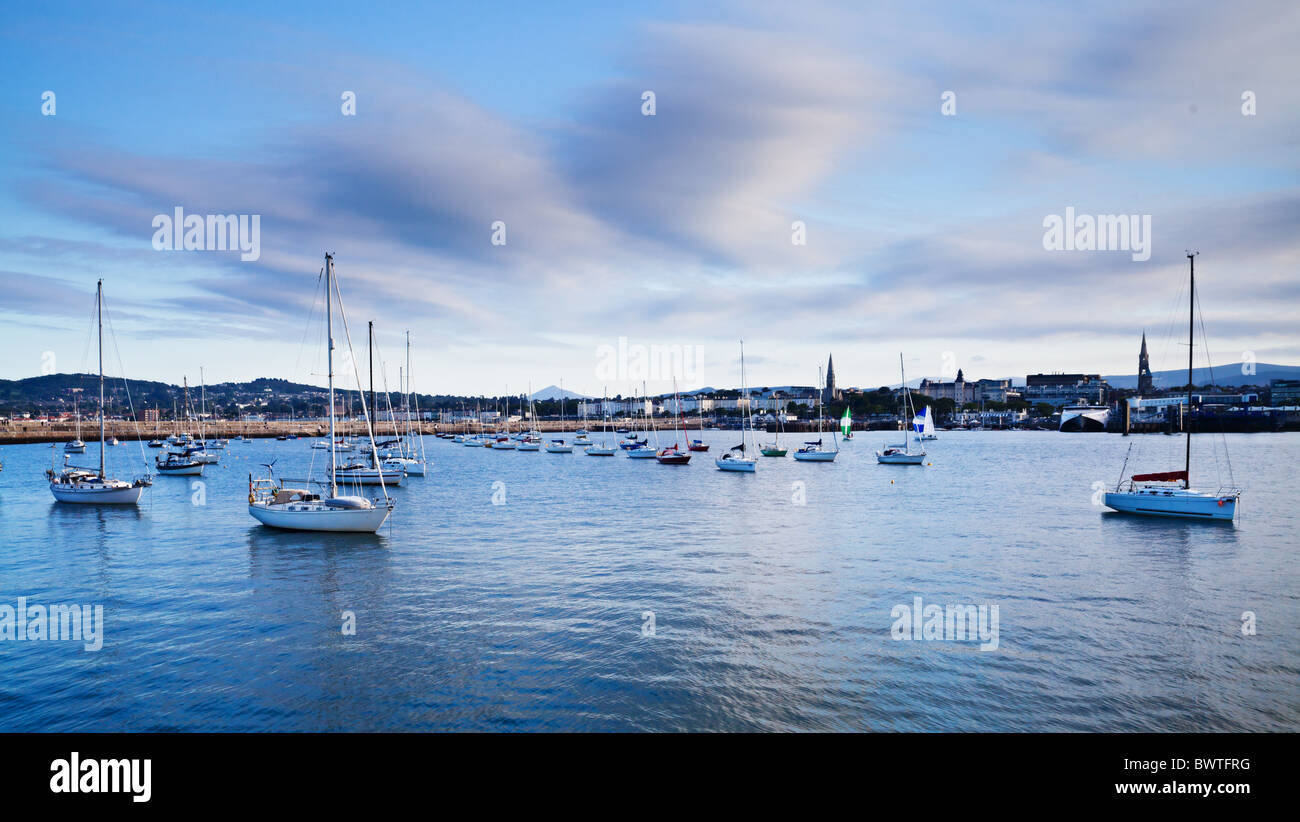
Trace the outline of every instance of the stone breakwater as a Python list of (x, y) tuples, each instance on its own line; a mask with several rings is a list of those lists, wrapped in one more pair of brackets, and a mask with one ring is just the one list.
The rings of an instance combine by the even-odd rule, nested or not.
[[(325, 436), (329, 430), (327, 421), (305, 421), (239, 422), (211, 421), (204, 424), (203, 433), (208, 439), (245, 437), (262, 439), (288, 435), (303, 437)], [(45, 423), (29, 420), (0, 421), (0, 444), (14, 444), (69, 441), (78, 434), (74, 423)], [(177, 429), (172, 423), (134, 423), (127, 421), (111, 420), (106, 423), (106, 435), (118, 438), (123, 444), (139, 439), (146, 441), (165, 438)], [(627, 421), (605, 424), (596, 421), (560, 420), (539, 420), (527, 427), (544, 434), (572, 432), (583, 427), (592, 432), (639, 427)], [(485, 424), (481, 426), (427, 421), (414, 425), (422, 434), (496, 432), (500, 426)], [(338, 435), (356, 439), (366, 435), (365, 423), (347, 420), (336, 425)], [(92, 421), (81, 424), (81, 436), (90, 448), (98, 439), (98, 423)], [(816, 423), (800, 422), (785, 426), (781, 432), (795, 434), (815, 432)], [(375, 430), (376, 439), (395, 437), (391, 424), (380, 423)], [(655, 427), (663, 434), (673, 431), (672, 420), (656, 420)], [(699, 419), (687, 420), (686, 430), (700, 430)], [(196, 437), (200, 434), (196, 425), (182, 427)], [(510, 430), (519, 431), (520, 423), (514, 422)], [(861, 430), (866, 426), (856, 425), (854, 430)], [(737, 423), (732, 422), (726, 427), (735, 428)], [(824, 435), (832, 435), (828, 426)], [(873, 423), (872, 430), (881, 428)]]

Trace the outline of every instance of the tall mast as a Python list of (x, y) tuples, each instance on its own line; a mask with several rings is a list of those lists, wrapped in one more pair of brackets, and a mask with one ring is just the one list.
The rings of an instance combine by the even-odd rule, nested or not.
[[(327, 330), (327, 343), (329, 407), (330, 466), (329, 477), (331, 498), (337, 497), (336, 466), (335, 416), (334, 397), (334, 379), (332, 360), (332, 353), (334, 349), (334, 342), (332, 334), (332, 255), (327, 253), (326, 258)], [(372, 402), (373, 404), (373, 358), (371, 360)], [(371, 323), (371, 334), (373, 327)]]
[(102, 278), (97, 285), (97, 304), (99, 377), (100, 399), (99, 417), (100, 427), (100, 459), (99, 474), (102, 479), (105, 475), (105, 446), (104, 391), (102, 330)]
[(904, 439), (905, 453), (910, 453), (911, 431), (911, 420), (914, 416), (914, 412), (911, 411), (910, 400), (910, 393), (906, 385), (904, 362), (902, 353), (900, 351), (900, 378), (904, 395), (904, 401), (902, 407), (902, 428), (904, 435)]
[(747, 408), (741, 405), (747, 397), (746, 386), (746, 380), (743, 349), (743, 338), (740, 342), (741, 380), (742, 385), (740, 399), (737, 407), (741, 409), (742, 417), (742, 447), (745, 443)]
[(368, 349), (369, 371), (369, 400), (371, 413), (375, 413), (377, 409), (375, 402), (373, 371), (373, 321), (369, 321), (368, 326)]
[[(407, 426), (407, 436), (411, 435), (412, 431), (410, 407), (411, 402), (410, 393), (411, 370), (410, 369), (410, 350), (409, 329), (406, 332), (406, 358), (405, 387), (403, 403)], [(413, 447), (411, 450), (413, 455)]]
[(815, 399), (815, 403), (818, 410), (818, 431), (820, 440), (823, 428), (822, 417), (823, 413), (823, 409), (822, 405), (825, 392), (822, 370), (819, 365), (819, 372), (817, 392)]
[(1186, 451), (1185, 456), (1185, 488), (1190, 488), (1190, 458), (1192, 433), (1190, 415), (1192, 407), (1194, 332), (1195, 293), (1194, 258), (1198, 252), (1189, 252), (1187, 256), (1189, 260), (1190, 272), (1189, 307), (1189, 342), (1188, 373), (1187, 412), (1185, 418)]

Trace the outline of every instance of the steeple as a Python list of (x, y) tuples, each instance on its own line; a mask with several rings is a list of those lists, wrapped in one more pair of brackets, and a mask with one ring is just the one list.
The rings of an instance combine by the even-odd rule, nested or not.
[(1138, 374), (1138, 383), (1137, 387), (1139, 396), (1146, 396), (1153, 392), (1153, 377), (1149, 365), (1149, 361), (1147, 345), (1145, 335), (1145, 331), (1143, 331), (1139, 357)]
[(826, 380), (823, 395), (823, 402), (829, 402), (841, 399), (841, 391), (837, 388), (833, 364), (833, 355), (828, 355), (828, 362), (826, 374)]

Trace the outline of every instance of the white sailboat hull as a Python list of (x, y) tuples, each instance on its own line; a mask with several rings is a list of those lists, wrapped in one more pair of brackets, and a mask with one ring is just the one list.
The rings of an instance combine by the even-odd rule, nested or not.
[(1140, 487), (1132, 491), (1107, 492), (1104, 496), (1104, 504), (1115, 511), (1142, 515), (1194, 519), (1232, 521), (1235, 516), (1237, 499), (1235, 495), (1218, 496), (1192, 490), (1157, 487)]
[(126, 486), (72, 485), (60, 483), (50, 483), (50, 490), (57, 501), (68, 503), (99, 504), (137, 504), (143, 490), (143, 486)]
[(394, 472), (401, 471), (410, 476), (424, 476), (426, 473), (426, 463), (420, 460), (409, 458), (390, 458), (382, 462), (385, 470)]
[(890, 454), (878, 451), (876, 455), (879, 463), (884, 464), (893, 464), (922, 465), (925, 457), (925, 453), (898, 453)]
[(367, 509), (322, 509), (317, 506), (303, 506), (301, 510), (293, 510), (289, 507), (254, 503), (249, 505), (249, 513), (262, 524), (276, 528), (305, 531), (342, 532), (359, 532), (374, 533), (382, 526), (391, 512), (387, 506)]
[(724, 459), (720, 458), (715, 460), (715, 464), (719, 470), (737, 472), (746, 472), (751, 473), (755, 472), (756, 466), (756, 460), (740, 459)]
[(636, 448), (627, 450), (627, 456), (632, 459), (651, 459), (655, 457), (657, 453), (655, 449), (651, 448)]
[(395, 486), (400, 485), (405, 472), (401, 470), (386, 469), (381, 472), (370, 468), (358, 470), (339, 470), (335, 472), (335, 481), (337, 485), (380, 485)]
[(594, 446), (588, 446), (585, 450), (586, 454), (590, 456), (615, 456), (619, 449), (611, 447)]
[(835, 460), (838, 452), (830, 451), (797, 451), (793, 453), (794, 460), (805, 461), (810, 461), (831, 462)]

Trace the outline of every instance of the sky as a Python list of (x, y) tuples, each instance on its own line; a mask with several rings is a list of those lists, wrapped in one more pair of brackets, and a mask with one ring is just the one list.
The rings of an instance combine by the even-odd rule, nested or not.
[[(1196, 249), (1199, 295), (1213, 362), (1300, 363), (1300, 6), (1293, 2), (939, 3), (386, 4), (381, 8), (339, 3), (113, 4), (111, 9), (53, 2), (6, 8), (0, 37), (0, 379), (95, 369), (91, 322), (95, 280), (103, 277), (111, 331), (110, 371), (140, 379), (225, 381), (269, 377), (324, 383), (318, 280), (325, 252), (333, 253), (356, 360), (365, 361), (365, 322), (374, 320), (381, 382), (396, 386), (408, 329), (416, 391), (496, 395), (556, 384), (590, 395), (656, 391), (739, 385), (742, 338), (748, 385), (812, 384), (831, 353), (840, 386), (897, 384), (901, 353), (909, 378), (1018, 377), (1037, 372), (1134, 373), (1143, 330), (1157, 371), (1185, 358), (1187, 249)], [(258, 215), (260, 256), (244, 261), (238, 251), (155, 249), (155, 218), (180, 208), (187, 214)], [(1079, 215), (1133, 215), (1150, 220), (1149, 258), (1132, 250), (1047, 249), (1045, 221), (1069, 208)]]

